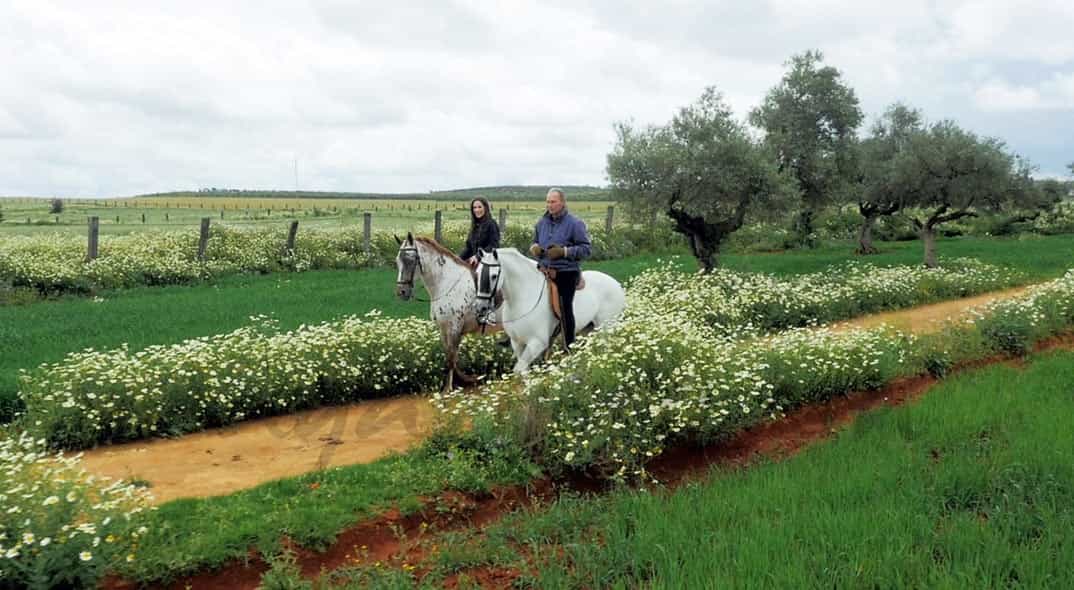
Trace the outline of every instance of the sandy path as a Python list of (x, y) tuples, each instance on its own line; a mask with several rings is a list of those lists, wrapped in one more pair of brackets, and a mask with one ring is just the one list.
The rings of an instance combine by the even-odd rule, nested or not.
[(148, 480), (158, 503), (185, 497), (200, 497), (226, 494), (272, 480), (293, 476), (328, 467), (370, 462), (391, 452), (404, 450), (423, 437), (434, 418), (434, 410), (425, 397), (402, 396), (383, 400), (371, 400), (345, 406), (326, 407), (293, 415), (268, 418), (170, 439), (156, 439), (101, 447), (85, 453), (83, 464), (88, 471), (118, 478)]
[(951, 300), (900, 310), (867, 315), (834, 324), (832, 329), (839, 330), (854, 328), (872, 328), (885, 323), (901, 331), (921, 334), (935, 332), (941, 329), (945, 320), (960, 316), (969, 308), (980, 306), (991, 301), (1015, 297), (1025, 292), (1029, 288), (1024, 286), (1005, 290), (992, 292), (966, 298)]
[[(345, 406), (321, 408), (294, 415), (269, 418), (185, 436), (177, 439), (158, 439), (97, 448), (85, 454), (84, 463), (88, 471), (125, 479), (136, 478), (150, 482), (158, 503), (185, 497), (200, 497), (227, 494), (276, 479), (293, 476), (328, 467), (370, 462), (391, 452), (404, 450), (422, 438), (434, 419), (434, 411), (427, 399), (419, 396), (403, 396), (389, 399), (367, 401)], [(871, 327), (884, 323), (902, 330), (924, 333), (937, 330), (945, 319), (956, 316), (966, 309), (996, 299), (1013, 297), (1025, 291), (1024, 287), (896, 311), (870, 315), (835, 324), (834, 328)]]

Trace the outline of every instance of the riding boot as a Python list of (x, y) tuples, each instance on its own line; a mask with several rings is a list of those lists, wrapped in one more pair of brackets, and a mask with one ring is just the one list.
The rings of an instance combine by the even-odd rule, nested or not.
[(560, 337), (559, 339), (562, 343), (564, 352), (569, 355), (571, 352), (567, 340), (567, 335), (566, 312), (564, 299), (561, 296), (559, 299), (561, 312), (559, 317)]

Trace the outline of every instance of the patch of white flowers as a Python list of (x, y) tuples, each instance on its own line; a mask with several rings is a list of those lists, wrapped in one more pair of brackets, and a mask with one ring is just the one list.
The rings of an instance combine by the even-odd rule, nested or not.
[[(64, 360), (21, 375), (20, 395), (27, 406), (23, 424), (55, 448), (82, 449), (99, 443), (194, 431), (266, 415), (290, 413), (317, 405), (428, 390), (441, 384), (445, 359), (434, 323), (414, 318), (387, 319), (372, 311), (367, 317), (351, 317), (280, 333), (271, 319), (256, 316), (252, 325), (221, 335), (189, 340), (176, 345), (151, 347), (134, 353), (125, 348), (101, 352), (90, 350), (69, 354)], [(509, 352), (494, 345), (492, 338), (468, 338), (460, 351), (463, 367), (486, 371), (507, 365)]]
[(721, 269), (706, 275), (688, 275), (672, 270), (649, 270), (635, 278), (628, 293), (628, 319), (670, 315), (705, 326), (714, 338), (737, 339), (781, 329), (829, 322), (890, 309), (903, 308), (938, 300), (962, 297), (1003, 288), (1019, 282), (1018, 274), (970, 259), (961, 258), (945, 263), (941, 268), (931, 269), (915, 266), (878, 267), (867, 263), (853, 262), (835, 266), (823, 272), (790, 277), (745, 273)]
[(994, 301), (969, 311), (963, 321), (974, 325), (988, 338), (996, 344), (999, 351), (1011, 353), (1024, 353), (1034, 341), (1061, 331), (1074, 323), (1074, 269), (1059, 279), (1031, 287), (1019, 298)]
[(69, 457), (47, 451), (44, 442), (24, 434), (0, 439), (0, 579), (17, 587), (93, 587), (97, 578), (116, 563), (135, 561), (140, 540), (149, 531), (141, 522), (150, 505), (151, 496), (144, 488), (92, 475), (82, 470), (79, 456)]
[(50, 292), (84, 292), (94, 288), (118, 288), (142, 285), (178, 284), (236, 273), (281, 270), (299, 271), (330, 268), (365, 268), (395, 257), (392, 236), (377, 234), (370, 252), (365, 251), (361, 232), (317, 229), (299, 231), (294, 251), (285, 250), (286, 228), (241, 229), (222, 225), (213, 226), (204, 261), (197, 258), (198, 233), (194, 232), (160, 232), (101, 237), (98, 259), (87, 262), (85, 238), (67, 233), (44, 234), (31, 236), (7, 236), (0, 238), (0, 281)]
[[(779, 417), (785, 409), (862, 389), (876, 388), (897, 376), (925, 371), (923, 346), (937, 346), (887, 328), (835, 332), (821, 328), (795, 328), (764, 338), (746, 338), (758, 333), (756, 316), (739, 314), (711, 296), (720, 321), (696, 321), (705, 314), (700, 287), (686, 287), (684, 297), (655, 287), (648, 295), (681, 304), (664, 315), (636, 292), (630, 294), (632, 306), (627, 319), (580, 342), (572, 355), (534, 369), (522, 379), (507, 379), (492, 383), (479, 395), (456, 392), (434, 398), (441, 411), (472, 419), (488, 419), (537, 452), (541, 461), (551, 468), (594, 468), (617, 479), (645, 477), (645, 463), (675, 441), (720, 439), (767, 418)], [(1025, 296), (990, 305), (977, 314), (977, 325), (998, 314), (1012, 314), (1007, 323), (1022, 325), (1048, 324), (1035, 338), (1074, 327), (1074, 274), (1073, 270), (1060, 279), (1032, 288)], [(725, 272), (723, 277), (699, 277), (699, 282), (718, 290), (728, 283), (740, 285), (739, 278)], [(669, 284), (656, 272), (641, 279), (642, 285)], [(944, 337), (957, 339), (980, 327), (971, 324), (952, 334)], [(766, 296), (741, 294), (738, 300), (764, 301)], [(986, 347), (1003, 348), (986, 333)], [(795, 290), (792, 281), (775, 288)], [(734, 298), (735, 288), (722, 291)]]
[[(97, 288), (121, 288), (139, 285), (180, 284), (237, 273), (361, 268), (389, 264), (394, 260), (398, 247), (391, 231), (373, 231), (368, 251), (361, 231), (355, 228), (305, 228), (298, 232), (294, 250), (286, 250), (287, 230), (286, 226), (250, 228), (220, 224), (213, 224), (204, 260), (197, 259), (198, 232), (194, 231), (174, 231), (102, 236), (97, 260), (86, 261), (86, 238), (71, 233), (59, 232), (29, 236), (0, 236), (0, 282), (51, 292), (87, 292)], [(609, 237), (601, 227), (591, 231), (594, 259), (605, 259), (638, 253), (630, 237), (639, 235), (639, 231), (621, 227)], [(443, 241), (454, 250), (464, 244), (469, 228), (469, 223), (446, 222), (443, 229)], [(503, 233), (504, 244), (525, 249), (532, 238), (532, 229), (512, 223)], [(654, 240), (670, 237), (670, 232), (665, 229), (648, 237)]]

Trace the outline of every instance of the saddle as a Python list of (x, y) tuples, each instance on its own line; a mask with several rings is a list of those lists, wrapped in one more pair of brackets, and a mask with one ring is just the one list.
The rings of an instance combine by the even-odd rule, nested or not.
[[(540, 272), (546, 276), (546, 283), (549, 290), (549, 300), (553, 314), (556, 319), (561, 319), (561, 312), (560, 301), (558, 292), (558, 288), (554, 280), (557, 274), (557, 270), (553, 268), (541, 267)], [(586, 283), (583, 276), (580, 274), (576, 292), (584, 289)]]

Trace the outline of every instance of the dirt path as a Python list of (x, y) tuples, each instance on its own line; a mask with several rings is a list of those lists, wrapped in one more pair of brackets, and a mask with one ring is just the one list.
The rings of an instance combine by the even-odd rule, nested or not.
[[(391, 452), (403, 450), (421, 439), (433, 421), (434, 411), (425, 398), (418, 396), (405, 396), (391, 399), (368, 401), (346, 406), (328, 407), (292, 415), (247, 422), (231, 427), (187, 435), (178, 439), (159, 439), (104, 447), (85, 453), (84, 463), (87, 470), (117, 478), (148, 481), (158, 503), (186, 497), (200, 497), (228, 494), (279, 478), (293, 476), (328, 467), (370, 462)], [(942, 321), (990, 300), (1013, 297), (1023, 292), (1026, 288), (1018, 288), (898, 311), (865, 316), (836, 324), (835, 328), (872, 327), (885, 323), (900, 329), (922, 333), (937, 330)]]
[(901, 331), (922, 334), (938, 331), (945, 320), (962, 315), (966, 309), (979, 306), (994, 300), (1007, 299), (1023, 294), (1029, 288), (1024, 286), (1001, 291), (992, 292), (966, 298), (952, 300), (900, 310), (867, 315), (834, 324), (833, 328), (837, 330), (855, 328), (873, 328), (885, 323)]
[(184, 436), (176, 439), (157, 439), (102, 447), (85, 453), (83, 464), (88, 471), (119, 478), (148, 481), (158, 503), (186, 497), (200, 497), (227, 494), (273, 480), (336, 466), (370, 462), (391, 452), (404, 450), (423, 437), (434, 418), (434, 410), (426, 398), (418, 396), (402, 396), (383, 400), (371, 400), (345, 406), (326, 407), (293, 415), (268, 418)]

